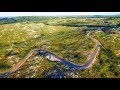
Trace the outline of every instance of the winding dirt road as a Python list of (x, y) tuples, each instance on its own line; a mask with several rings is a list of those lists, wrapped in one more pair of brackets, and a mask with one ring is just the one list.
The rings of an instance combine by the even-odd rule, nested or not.
[[(89, 32), (87, 35), (87, 37), (94, 41), (96, 43), (96, 47), (92, 53), (89, 59), (88, 58), (88, 62), (84, 65), (80, 66), (82, 65), (77, 65), (70, 62), (59, 57), (52, 53), (51, 52), (39, 49), (35, 49), (29, 52), (27, 56), (20, 62), (7, 72), (0, 74), (0, 78), (4, 78), (4, 77), (9, 75), (9, 74), (13, 73), (19, 69), (27, 60), (33, 56), (35, 55), (33, 54), (38, 54), (36, 53), (41, 54), (47, 54), (46, 57), (48, 60), (53, 61), (58, 61), (62, 63), (71, 67), (79, 69), (83, 69), (88, 68), (91, 64), (92, 66), (92, 64), (94, 61), (96, 56), (100, 49), (101, 45), (101, 44), (97, 39), (90, 37), (90, 34), (93, 32)], [(36, 52), (37, 50), (37, 53)]]
[(90, 34), (93, 32), (91, 32), (87, 34), (87, 37), (91, 39), (96, 43), (96, 47), (89, 58), (87, 63), (86, 64), (81, 66), (82, 65), (77, 65), (70, 62), (59, 57), (52, 53), (48, 51), (42, 50), (41, 54), (42, 52), (43, 54), (43, 52), (47, 54), (46, 59), (50, 60), (51, 61), (58, 61), (68, 66), (79, 69), (84, 69), (90, 67), (94, 61), (96, 56), (100, 49), (101, 45), (101, 44), (97, 39), (90, 37)]
[(30, 51), (26, 57), (16, 65), (11, 69), (7, 72), (0, 74), (0, 78), (2, 78), (9, 75), (10, 74), (18, 70), (28, 59), (32, 57), (35, 52), (34, 51), (33, 49), (32, 51)]

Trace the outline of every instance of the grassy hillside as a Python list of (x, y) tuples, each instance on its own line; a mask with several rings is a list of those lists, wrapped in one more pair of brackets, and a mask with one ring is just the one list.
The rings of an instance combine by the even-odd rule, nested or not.
[[(0, 43), (0, 67), (1, 65), (0, 71), (2, 72), (9, 69), (15, 65), (27, 55), (29, 51), (41, 45), (43, 45), (44, 48), (65, 59), (77, 64), (84, 64), (87, 60), (87, 56), (89, 56), (91, 52), (91, 51), (94, 47), (95, 44), (91, 40), (86, 37), (86, 33), (83, 32), (84, 28), (85, 27), (80, 27), (78, 28), (74, 27), (56, 26), (51, 26), (45, 25), (41, 23), (37, 23), (37, 24), (32, 22), (26, 23), (27, 22), (24, 22), (20, 23), (0, 25), (0, 36), (1, 34)], [(35, 57), (34, 57), (24, 64), (18, 72), (22, 72), (20, 76), (21, 77), (27, 77), (27, 76), (26, 72), (29, 70), (25, 69), (33, 66), (34, 68), (38, 67), (38, 71), (36, 71), (36, 76), (34, 77), (43, 77), (41, 73), (42, 73), (56, 65), (56, 62), (52, 62), (44, 60), (45, 59), (39, 59), (41, 58), (37, 56)], [(17, 77), (17, 72), (10, 76), (11, 77)], [(33, 72), (28, 72), (31, 73)], [(28, 76), (31, 77), (33, 76)]]
[(98, 64), (95, 65), (95, 69), (98, 71), (99, 71), (99, 73), (97, 71), (96, 75), (98, 73), (98, 78), (99, 77), (105, 77), (103, 78), (107, 77), (109, 78), (109, 77), (113, 78), (120, 77), (120, 69), (119, 71), (120, 67), (120, 56), (116, 54), (118, 54), (120, 50), (120, 41), (119, 43), (120, 39), (120, 35), (118, 34), (109, 34), (107, 35), (106, 33), (102, 32), (98, 33), (93, 34), (93, 36), (99, 40), (102, 44), (103, 46), (101, 50), (100, 54), (98, 58)]
[[(10, 68), (14, 66), (26, 56), (31, 50), (40, 46), (43, 46), (43, 48), (53, 53), (58, 56), (78, 65), (82, 65), (86, 63), (88, 58), (92, 52), (95, 47), (95, 43), (90, 39), (86, 37), (87, 32), (85, 31), (89, 30), (87, 31), (93, 30), (88, 27), (84, 26), (79, 26), (83, 24), (88, 25), (88, 24), (93, 25), (118, 25), (119, 23), (119, 19), (99, 18), (63, 18), (59, 17), (59, 18), (46, 19), (35, 21), (27, 21), (14, 23), (4, 24), (0, 25), (0, 73), (9, 70)], [(93, 33), (92, 36), (97, 39), (101, 42), (103, 46), (92, 67), (85, 69), (80, 70), (68, 67), (58, 62), (53, 62), (49, 61), (44, 58), (37, 55), (28, 60), (19, 70), (12, 74), (6, 77), (9, 78), (22, 78), (20, 77), (27, 78), (47, 78), (52, 77), (73, 78), (104, 78), (111, 77), (115, 78), (120, 77), (120, 70), (119, 72), (120, 64), (120, 36), (119, 34), (107, 33), (111, 30), (112, 31), (119, 31), (119, 28), (109, 28), (111, 29), (104, 32), (101, 32)], [(72, 26), (77, 25), (80, 27), (74, 27)]]

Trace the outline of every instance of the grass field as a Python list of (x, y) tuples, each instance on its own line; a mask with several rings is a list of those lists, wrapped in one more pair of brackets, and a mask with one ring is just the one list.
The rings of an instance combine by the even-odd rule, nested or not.
[[(4, 24), (0, 25), (0, 72), (3, 72), (8, 70), (12, 67), (14, 66), (26, 56), (31, 50), (40, 46), (43, 46), (43, 48), (55, 54), (56, 55), (69, 61), (76, 64), (81, 65), (85, 64), (87, 61), (88, 55), (89, 57), (95, 47), (96, 44), (90, 39), (86, 37), (86, 30), (90, 31), (91, 29), (88, 27), (82, 26), (78, 27), (74, 27), (73, 28), (74, 24), (85, 24), (100, 25), (104, 25), (102, 22), (106, 20), (111, 23), (109, 24), (116, 25), (119, 23), (119, 19), (117, 20), (112, 20), (105, 18), (83, 18), (79, 19), (73, 18), (58, 18), (56, 19), (45, 20), (38, 22), (32, 22), (34, 21), (28, 22), (21, 22), (9, 24)], [(12, 74), (6, 77), (9, 78), (42, 78), (51, 77), (55, 75), (62, 76), (60, 77), (67, 78), (116, 78), (120, 77), (120, 46), (120, 35), (118, 34), (109, 34), (106, 32), (96, 32), (98, 33), (93, 33), (92, 36), (93, 37), (97, 39), (101, 42), (103, 46), (100, 51), (99, 55), (98, 55), (94, 64), (89, 68), (80, 70), (68, 67), (64, 65), (59, 62), (52, 62), (45, 59), (37, 55), (33, 57), (26, 62), (24, 64), (19, 70)], [(119, 31), (119, 28), (115, 29), (111, 29), (114, 31)], [(73, 25), (73, 26), (68, 27), (70, 26), (68, 25)]]

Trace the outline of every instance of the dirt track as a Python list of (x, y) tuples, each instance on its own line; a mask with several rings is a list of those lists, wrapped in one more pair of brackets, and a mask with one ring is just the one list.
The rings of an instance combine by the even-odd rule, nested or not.
[(95, 42), (96, 42), (97, 46), (96, 47), (92, 53), (89, 59), (88, 58), (88, 62), (84, 65), (80, 66), (82, 65), (77, 65), (70, 62), (59, 57), (52, 53), (48, 51), (43, 51), (45, 50), (41, 51), (40, 49), (35, 49), (29, 52), (27, 56), (20, 62), (16, 65), (10, 70), (8, 72), (2, 73), (0, 74), (0, 78), (4, 78), (4, 77), (9, 75), (9, 74), (13, 73), (19, 69), (28, 59), (32, 57), (33, 54), (37, 51), (41, 52), (45, 52), (47, 54), (47, 58), (51, 61), (58, 61), (64, 64), (74, 68), (80, 69), (84, 69), (89, 67), (94, 61), (96, 56), (100, 49), (101, 45), (101, 44), (97, 39), (93, 38), (90, 36), (91, 32), (87, 34), (87, 37), (91, 39)]

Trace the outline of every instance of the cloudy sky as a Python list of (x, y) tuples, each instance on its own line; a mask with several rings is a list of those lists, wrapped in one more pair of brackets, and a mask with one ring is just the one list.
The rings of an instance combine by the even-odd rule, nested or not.
[(1, 17), (6, 16), (58, 16), (61, 15), (59, 16), (70, 15), (114, 15), (119, 14), (120, 16), (120, 12), (0, 12), (0, 15)]

